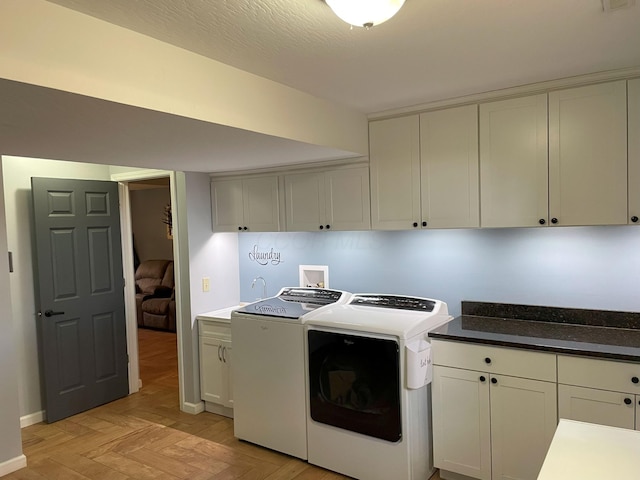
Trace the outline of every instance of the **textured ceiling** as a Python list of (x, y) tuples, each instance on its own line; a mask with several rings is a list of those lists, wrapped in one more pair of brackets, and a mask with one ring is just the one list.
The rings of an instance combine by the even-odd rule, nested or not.
[[(47, 0), (54, 3), (143, 34), (311, 94), (369, 114), (508, 87), (602, 71), (640, 66), (640, 0), (632, 7), (605, 14), (600, 0), (409, 0), (394, 18), (369, 30), (350, 27), (337, 18), (322, 0)], [(351, 153), (113, 103), (0, 79), (0, 154), (192, 171), (217, 172), (314, 162), (349, 157)]]
[(394, 18), (369, 30), (350, 27), (337, 18), (322, 0), (48, 0), (56, 3), (318, 96), (370, 113), (535, 82), (640, 65), (640, 5), (605, 14), (600, 0), (409, 0)]

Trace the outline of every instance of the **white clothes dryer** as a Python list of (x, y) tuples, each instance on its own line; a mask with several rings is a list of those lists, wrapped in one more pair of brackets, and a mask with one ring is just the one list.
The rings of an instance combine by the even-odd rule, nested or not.
[[(307, 412), (308, 462), (362, 480), (427, 480), (434, 471), (432, 450), (430, 388), (425, 382), (416, 384), (415, 375), (410, 379), (407, 373), (417, 368), (426, 374), (429, 348), (428, 332), (451, 319), (445, 303), (433, 299), (379, 294), (355, 294), (347, 304), (333, 305), (305, 316), (307, 344), (307, 394), (309, 402)], [(407, 362), (421, 361), (425, 365), (411, 365)], [(420, 358), (421, 347), (426, 356)]]

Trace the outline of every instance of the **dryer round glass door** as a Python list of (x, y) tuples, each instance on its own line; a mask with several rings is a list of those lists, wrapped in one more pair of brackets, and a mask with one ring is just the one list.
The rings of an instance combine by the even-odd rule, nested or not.
[(310, 415), (314, 421), (392, 442), (400, 441), (402, 434), (400, 403), (400, 358), (398, 341), (392, 340), (309, 329), (308, 333), (309, 359)]

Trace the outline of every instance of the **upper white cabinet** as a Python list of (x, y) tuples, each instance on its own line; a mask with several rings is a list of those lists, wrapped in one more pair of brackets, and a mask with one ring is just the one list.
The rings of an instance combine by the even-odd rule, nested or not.
[(211, 183), (212, 218), (213, 230), (218, 232), (233, 231), (251, 231), (256, 232), (279, 231), (281, 223), (279, 185), (278, 175), (268, 175), (266, 176), (253, 176), (231, 179), (213, 179)]
[(478, 139), (477, 106), (471, 105), (405, 117), (370, 122), (371, 207), (373, 228), (382, 230), (430, 228), (479, 227), (478, 184)]
[(478, 108), (476, 104), (460, 107), (420, 114), (421, 206), (421, 225), (436, 228), (479, 227)]
[(284, 179), (286, 200), (286, 223), (288, 231), (350, 230), (366, 230), (370, 228), (369, 170), (367, 166), (345, 166), (327, 170), (307, 172), (286, 175)]
[(627, 108), (626, 81), (618, 81), (609, 83), (549, 92), (549, 214), (552, 224), (563, 225), (600, 225), (627, 224)]
[(548, 219), (547, 94), (538, 95), (493, 102), (480, 105), (480, 174), (481, 194), (481, 226), (486, 227), (514, 227), (533, 226), (547, 223)]
[(640, 225), (640, 79), (628, 80), (628, 188), (628, 195), (629, 199), (628, 212), (628, 219), (630, 224)]
[(420, 192), (420, 131), (418, 115), (369, 122), (370, 150), (371, 204), (371, 220), (372, 228), (378, 230), (396, 230), (417, 228), (421, 217)]

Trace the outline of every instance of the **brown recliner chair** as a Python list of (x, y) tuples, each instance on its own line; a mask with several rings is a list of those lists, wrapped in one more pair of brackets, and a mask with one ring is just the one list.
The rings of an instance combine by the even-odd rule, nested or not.
[(149, 260), (141, 263), (136, 272), (136, 302), (138, 326), (172, 331), (176, 332), (175, 311), (174, 276), (173, 261), (167, 260)]

